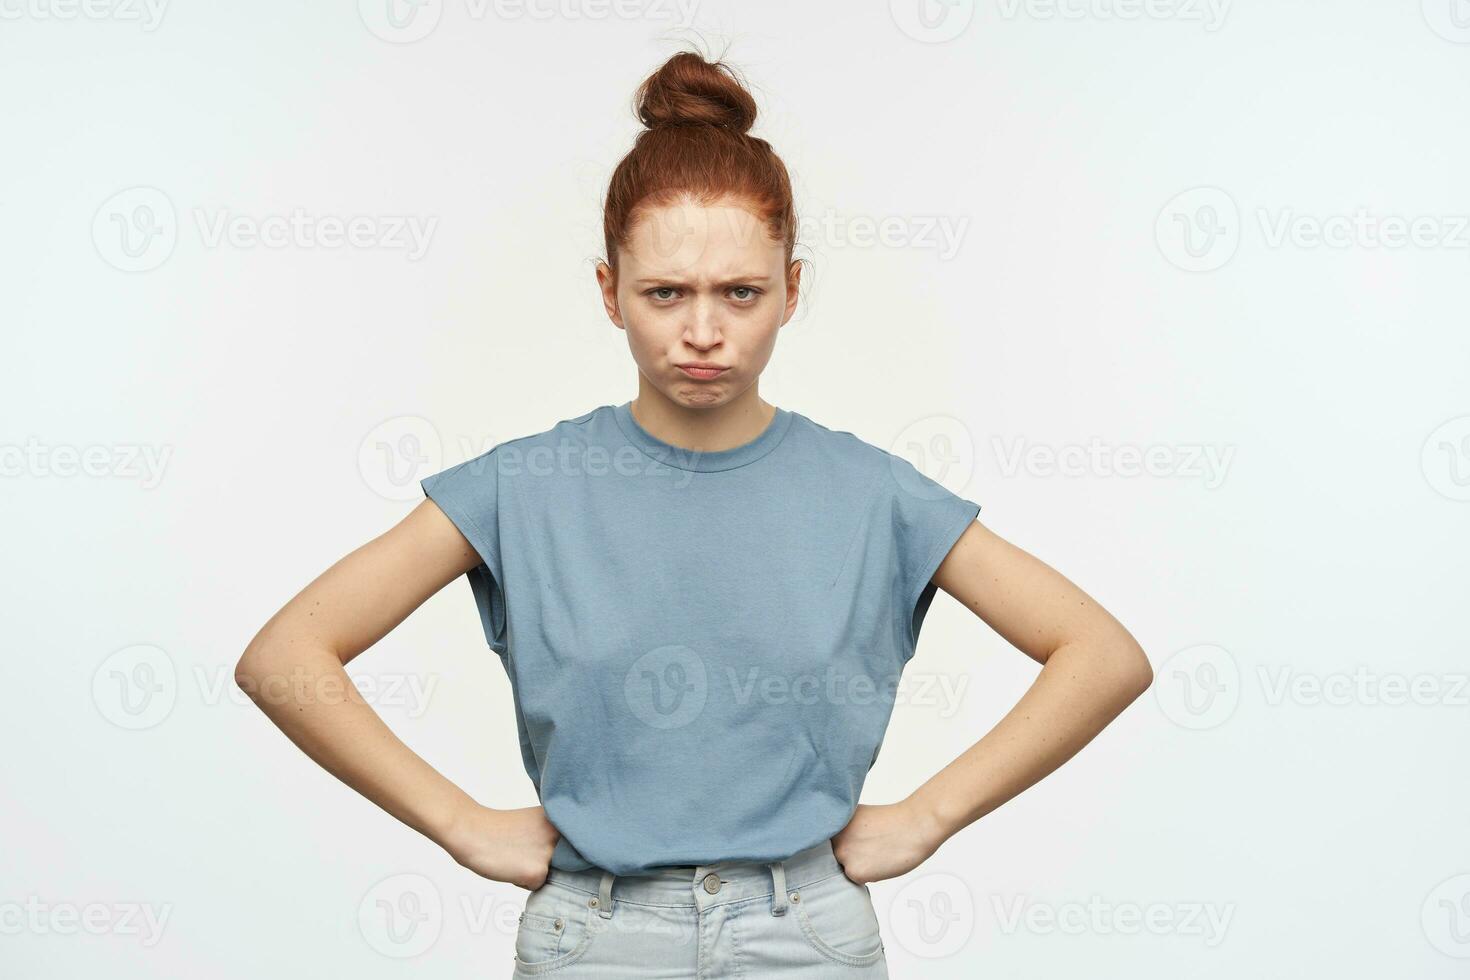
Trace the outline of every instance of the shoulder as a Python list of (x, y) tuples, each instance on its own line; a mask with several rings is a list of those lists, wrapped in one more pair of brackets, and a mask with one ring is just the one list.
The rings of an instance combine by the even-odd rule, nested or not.
[(559, 453), (581, 449), (601, 438), (599, 431), (607, 425), (612, 425), (611, 406), (600, 406), (576, 416), (559, 420), (542, 430), (497, 441), (488, 448), (458, 463), (448, 465), (430, 479), (450, 478), (481, 481), (488, 477), (514, 476), (541, 460), (554, 461)]
[(548, 450), (554, 451), (569, 446), (585, 446), (598, 440), (600, 432), (607, 426), (614, 424), (611, 417), (611, 406), (600, 406), (579, 415), (559, 420), (544, 429), (499, 441), (483, 452), (478, 458), (494, 457), (504, 461)]
[(848, 485), (862, 487), (861, 498), (866, 505), (891, 510), (901, 521), (935, 519), (948, 521), (953, 515), (971, 511), (978, 513), (978, 504), (944, 484), (965, 473), (959, 465), (963, 458), (949, 440), (933, 439), (923, 442), (902, 433), (886, 448), (848, 431), (828, 427), (799, 415), (798, 420), (818, 451), (838, 461)]
[(902, 479), (906, 477), (905, 468), (912, 470), (912, 465), (903, 457), (848, 430), (828, 426), (793, 411), (793, 435), (799, 439), (802, 452), (821, 461), (825, 466), (836, 469), (851, 481), (876, 490), (881, 478)]

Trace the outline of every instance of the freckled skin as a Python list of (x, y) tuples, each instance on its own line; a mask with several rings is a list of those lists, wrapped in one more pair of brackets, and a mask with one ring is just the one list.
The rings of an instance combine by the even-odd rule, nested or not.
[[(732, 199), (705, 206), (687, 200), (641, 213), (630, 229), (627, 242), (618, 248), (616, 275), (606, 261), (597, 267), (597, 280), (609, 320), (625, 333), (639, 373), (639, 395), (634, 401), (634, 416), (649, 430), (673, 443), (709, 451), (737, 445), (758, 435), (775, 411), (758, 397), (758, 379), (772, 356), (779, 330), (793, 315), (799, 294), (801, 263), (787, 262), (784, 244), (770, 238), (761, 219)], [(729, 368), (713, 379), (695, 379), (678, 369), (679, 362), (708, 361)]]

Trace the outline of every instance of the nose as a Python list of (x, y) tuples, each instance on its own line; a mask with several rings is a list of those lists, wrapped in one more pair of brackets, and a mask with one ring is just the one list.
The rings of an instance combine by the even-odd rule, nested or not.
[(720, 342), (722, 332), (714, 305), (706, 299), (702, 298), (689, 306), (689, 319), (684, 330), (684, 340), (691, 346), (703, 351), (710, 349)]

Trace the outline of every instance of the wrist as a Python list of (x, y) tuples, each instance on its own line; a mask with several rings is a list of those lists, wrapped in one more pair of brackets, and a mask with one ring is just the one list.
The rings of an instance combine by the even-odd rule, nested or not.
[(921, 838), (929, 848), (931, 853), (947, 840), (953, 833), (940, 802), (933, 793), (927, 792), (921, 787), (903, 801), (909, 816)]
[(427, 819), (424, 833), (439, 846), (453, 855), (466, 835), (466, 827), (470, 824), (473, 814), (483, 807), (467, 795), (462, 795), (438, 807)]

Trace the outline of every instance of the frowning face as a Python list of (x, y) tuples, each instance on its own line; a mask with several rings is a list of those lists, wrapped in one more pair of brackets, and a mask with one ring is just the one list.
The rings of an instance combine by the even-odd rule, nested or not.
[(727, 199), (707, 207), (688, 201), (639, 212), (625, 245), (619, 248), (616, 283), (605, 262), (596, 272), (609, 318), (627, 333), (630, 350), (641, 374), (671, 401), (694, 409), (725, 404), (755, 383), (771, 357), (779, 328), (792, 317), (798, 297), (800, 263), (786, 264), (784, 244), (770, 238), (758, 216)]

